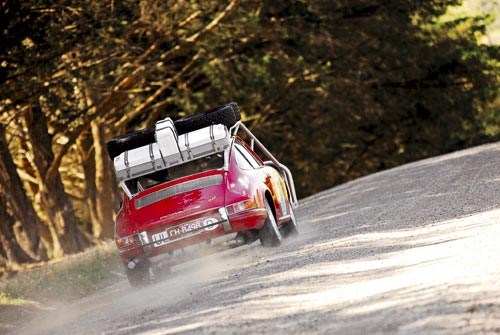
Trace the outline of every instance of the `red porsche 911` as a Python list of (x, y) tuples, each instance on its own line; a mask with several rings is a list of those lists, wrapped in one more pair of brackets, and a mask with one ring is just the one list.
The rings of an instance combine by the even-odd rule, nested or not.
[(280, 245), (283, 238), (298, 233), (294, 210), (298, 204), (291, 174), (240, 121), (240, 112), (236, 103), (230, 103), (174, 122), (168, 118), (157, 122), (155, 127), (120, 136), (107, 143), (108, 151), (114, 161), (115, 173), (124, 192), (122, 205), (116, 218), (115, 233), (116, 243), (125, 265), (127, 276), (131, 285), (136, 286), (148, 283), (171, 266), (195, 257), (218, 251), (240, 246), (259, 240), (263, 246), (275, 247)]

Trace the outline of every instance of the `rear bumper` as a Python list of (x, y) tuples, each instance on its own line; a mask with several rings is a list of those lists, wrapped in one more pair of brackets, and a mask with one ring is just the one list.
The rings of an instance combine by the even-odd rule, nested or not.
[(228, 219), (233, 230), (234, 231), (242, 231), (247, 230), (258, 229), (262, 228), (267, 217), (267, 210), (264, 208), (257, 208), (253, 209), (250, 209), (233, 214), (229, 215)]
[(196, 218), (192, 218), (185, 223), (171, 224), (160, 227), (153, 230), (139, 232), (138, 236), (141, 243), (127, 248), (119, 249), (120, 256), (126, 263), (136, 258), (144, 260), (167, 253), (173, 256), (175, 251), (202, 244), (206, 244), (210, 246), (212, 242), (223, 236), (246, 230), (256, 230), (263, 227), (267, 214), (266, 208), (255, 208), (228, 215), (225, 208), (220, 208), (217, 215), (215, 211), (203, 215)]

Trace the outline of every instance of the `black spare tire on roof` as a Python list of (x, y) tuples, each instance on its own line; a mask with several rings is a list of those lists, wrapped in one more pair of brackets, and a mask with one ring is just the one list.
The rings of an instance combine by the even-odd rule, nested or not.
[(131, 150), (155, 142), (155, 128), (148, 128), (132, 132), (122, 135), (116, 137), (106, 143), (106, 147), (110, 158), (113, 160), (115, 157), (128, 150)]
[[(239, 106), (234, 101), (199, 113), (182, 118), (174, 122), (175, 127), (179, 135), (216, 124), (222, 124), (229, 128), (235, 124), (241, 119)], [(106, 145), (109, 156), (112, 160), (123, 152), (147, 145), (155, 142), (155, 126), (118, 136), (107, 142)]]
[(240, 114), (240, 110), (236, 102), (232, 102), (199, 113), (182, 118), (174, 122), (176, 128), (179, 135), (216, 124), (222, 124), (229, 128), (231, 127), (241, 119)]

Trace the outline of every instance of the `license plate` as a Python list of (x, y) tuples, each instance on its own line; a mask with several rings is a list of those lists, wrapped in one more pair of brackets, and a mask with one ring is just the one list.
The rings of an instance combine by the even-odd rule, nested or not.
[(163, 231), (152, 235), (153, 245), (155, 247), (159, 247), (169, 243), (174, 240), (180, 239), (184, 237), (189, 237), (201, 233), (205, 231), (211, 231), (217, 229), (220, 225), (219, 220), (214, 217), (210, 217), (195, 221), (180, 224), (173, 227), (170, 227)]

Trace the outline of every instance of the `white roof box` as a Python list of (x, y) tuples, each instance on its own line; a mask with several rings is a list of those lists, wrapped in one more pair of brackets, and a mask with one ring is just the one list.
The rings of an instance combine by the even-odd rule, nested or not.
[(224, 125), (218, 124), (197, 130), (178, 136), (173, 121), (169, 118), (156, 122), (155, 131), (155, 136), (156, 142), (134, 149), (129, 150), (122, 153), (114, 159), (114, 165), (117, 178), (120, 182), (138, 177), (163, 169), (225, 150), (229, 146), (230, 140), (230, 133)]
[(212, 154), (216, 152), (220, 152), (229, 146), (230, 137), (230, 133), (225, 126), (221, 124), (217, 124), (187, 133), (179, 136), (178, 143), (184, 161), (192, 160)]

